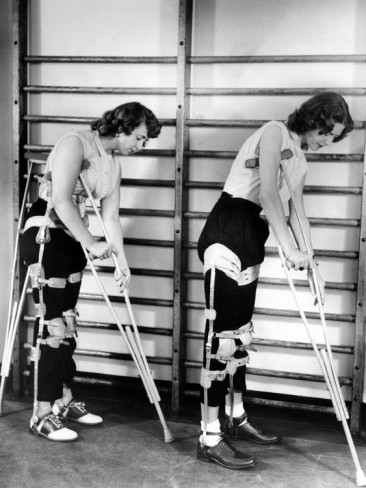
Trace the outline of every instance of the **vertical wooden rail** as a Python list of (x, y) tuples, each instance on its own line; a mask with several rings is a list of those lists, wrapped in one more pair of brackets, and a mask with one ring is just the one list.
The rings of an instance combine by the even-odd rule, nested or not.
[[(26, 107), (26, 95), (22, 88), (26, 83), (27, 74), (26, 71), (26, 66), (23, 59), (27, 51), (28, 2), (23, 0), (13, 0), (12, 5), (13, 58), (13, 169), (13, 208), (14, 232), (17, 232), (20, 204), (24, 190), (25, 183), (21, 175), (26, 174), (27, 170), (27, 164), (23, 156), (23, 148), (27, 141), (27, 125), (23, 119)], [(17, 332), (14, 348), (13, 359), (13, 389), (17, 394), (22, 393), (22, 374), (26, 367), (26, 355), (22, 353), (21, 347), (26, 340), (25, 331), (25, 327), (20, 327)], [(24, 281), (25, 275), (25, 269), (18, 260), (17, 267), (15, 271), (14, 282), (14, 300), (19, 301), (20, 289)]]
[(184, 217), (184, 213), (187, 209), (187, 192), (184, 188), (184, 182), (188, 175), (188, 160), (186, 153), (189, 147), (189, 134), (186, 120), (189, 116), (189, 102), (186, 92), (190, 82), (190, 66), (187, 62), (187, 58), (191, 53), (192, 11), (193, 0), (179, 0), (178, 43), (177, 76), (176, 143), (175, 178), (175, 205), (174, 228), (174, 267), (173, 290), (173, 329), (172, 352), (172, 390), (171, 405), (173, 413), (178, 414), (185, 380), (185, 370), (184, 366), (185, 350), (183, 331), (186, 321), (185, 312), (182, 308), (182, 303), (185, 299), (187, 285), (182, 279), (182, 275), (187, 267), (187, 251), (182, 245), (187, 239), (188, 230), (187, 221)]
[(365, 135), (364, 148), (364, 162), (361, 211), (359, 256), (358, 267), (357, 290), (355, 329), (353, 368), (353, 375), (350, 424), (350, 429), (353, 434), (360, 434), (361, 428), (361, 414), (363, 394), (365, 351), (365, 322), (366, 306), (365, 302), (366, 296), (366, 286), (365, 277), (366, 265), (365, 261), (366, 257), (366, 137)]

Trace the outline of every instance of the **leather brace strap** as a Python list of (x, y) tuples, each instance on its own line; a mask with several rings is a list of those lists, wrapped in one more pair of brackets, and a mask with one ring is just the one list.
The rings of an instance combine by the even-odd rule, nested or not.
[(38, 278), (39, 283), (43, 284), (47, 284), (50, 288), (65, 288), (66, 284), (66, 279), (64, 278), (52, 277), (48, 279)]

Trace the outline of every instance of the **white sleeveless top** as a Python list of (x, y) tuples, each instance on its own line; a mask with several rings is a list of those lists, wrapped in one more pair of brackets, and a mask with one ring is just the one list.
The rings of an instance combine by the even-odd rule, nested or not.
[[(265, 129), (272, 125), (276, 125), (281, 129), (282, 137), (281, 152), (288, 149), (292, 152), (292, 157), (282, 161), (290, 179), (292, 188), (296, 188), (307, 171), (307, 163), (303, 150), (302, 152), (300, 141), (298, 135), (293, 132), (289, 131), (283, 122), (271, 121), (265, 124), (247, 139), (240, 150), (235, 159), (223, 190), (231, 195), (235, 198), (240, 198), (247, 199), (260, 206), (262, 206), (259, 198), (260, 188), (259, 166), (252, 168), (246, 166), (246, 161), (254, 158), (258, 158), (259, 154), (259, 143)], [(278, 188), (281, 200), (286, 203), (290, 198), (290, 194), (281, 171), (279, 171), (278, 180)]]
[[(50, 172), (51, 176), (58, 145), (69, 136), (75, 136), (79, 138), (83, 146), (83, 163), (81, 173), (85, 178), (88, 185), (95, 199), (101, 199), (111, 194), (115, 185), (117, 176), (120, 170), (120, 163), (119, 156), (116, 156), (107, 154), (100, 140), (98, 131), (84, 130), (86, 131), (75, 131), (67, 134), (59, 140), (50, 153), (46, 163), (45, 174)], [(45, 179), (40, 183), (39, 193), (39, 197), (47, 201), (51, 190), (51, 180)], [(73, 196), (81, 195), (85, 197), (86, 194), (79, 179), (73, 192)]]

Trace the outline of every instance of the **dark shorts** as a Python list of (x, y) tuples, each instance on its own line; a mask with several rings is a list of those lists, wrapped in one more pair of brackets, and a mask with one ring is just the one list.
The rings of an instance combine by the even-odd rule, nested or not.
[(226, 246), (238, 256), (241, 261), (242, 270), (260, 263), (264, 261), (264, 245), (269, 235), (268, 225), (259, 215), (262, 209), (257, 205), (250, 201), (240, 198), (234, 198), (224, 191), (212, 210), (203, 229), (198, 242), (198, 256), (203, 263), (203, 256), (206, 249), (212, 244), (219, 243)]

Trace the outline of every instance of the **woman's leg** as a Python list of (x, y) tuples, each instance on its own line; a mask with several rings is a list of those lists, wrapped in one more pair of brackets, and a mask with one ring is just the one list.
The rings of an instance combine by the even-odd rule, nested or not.
[(62, 314), (66, 325), (66, 332), (65, 343), (60, 345), (60, 353), (62, 356), (62, 364), (63, 368), (62, 379), (63, 386), (62, 393), (56, 400), (54, 409), (64, 417), (70, 420), (86, 425), (96, 425), (102, 423), (103, 419), (99, 416), (88, 412), (83, 402), (74, 400), (72, 391), (73, 381), (76, 371), (76, 365), (73, 356), (76, 347), (77, 325), (77, 312), (76, 307), (81, 286), (82, 274), (86, 264), (86, 259), (83, 251), (79, 243), (74, 241), (70, 243), (70, 250), (67, 269), (68, 274), (66, 278), (66, 283)]
[[(37, 404), (35, 416), (31, 421), (31, 431), (37, 435), (41, 435), (51, 440), (60, 441), (73, 440), (77, 438), (77, 434), (66, 427), (51, 411), (54, 401), (62, 395), (63, 387), (64, 362), (60, 347), (64, 338), (66, 329), (62, 316), (66, 282), (64, 275), (65, 263), (65, 257), (67, 250), (64, 239), (65, 234), (62, 230), (50, 229), (51, 241), (44, 245), (42, 260), (39, 264), (39, 253), (40, 247), (36, 241), (38, 228), (30, 228), (23, 235), (21, 241), (21, 248), (26, 264), (34, 269), (33, 294), (35, 304), (38, 304), (38, 317), (35, 323), (34, 332), (34, 347), (40, 341), (40, 351), (37, 370), (37, 392), (35, 392)], [(42, 283), (38, 280), (37, 273), (46, 281)], [(35, 374), (34, 367), (32, 367), (33, 375)], [(39, 284), (42, 291), (40, 295)]]
[[(222, 438), (219, 417), (219, 408), (225, 404), (228, 383), (227, 378), (223, 379), (220, 375), (226, 368), (226, 363), (213, 358), (207, 361), (205, 347), (203, 357), (203, 375), (205, 387), (201, 386), (200, 394), (202, 419), (201, 424), (202, 431), (197, 447), (197, 458), (203, 461), (212, 462), (231, 469), (244, 469), (254, 466), (256, 459), (237, 451)], [(216, 313), (216, 317), (213, 321), (213, 332), (221, 332), (225, 330), (234, 330), (233, 323), (235, 312), (233, 308), (233, 297), (238, 284), (222, 272), (217, 270), (214, 286), (214, 303), (213, 307)], [(211, 269), (205, 273), (205, 284), (206, 308), (210, 309), (210, 295)], [(213, 339), (210, 350), (212, 354), (216, 354), (219, 346), (219, 339)], [(210, 322), (206, 320), (205, 345), (208, 341)]]

